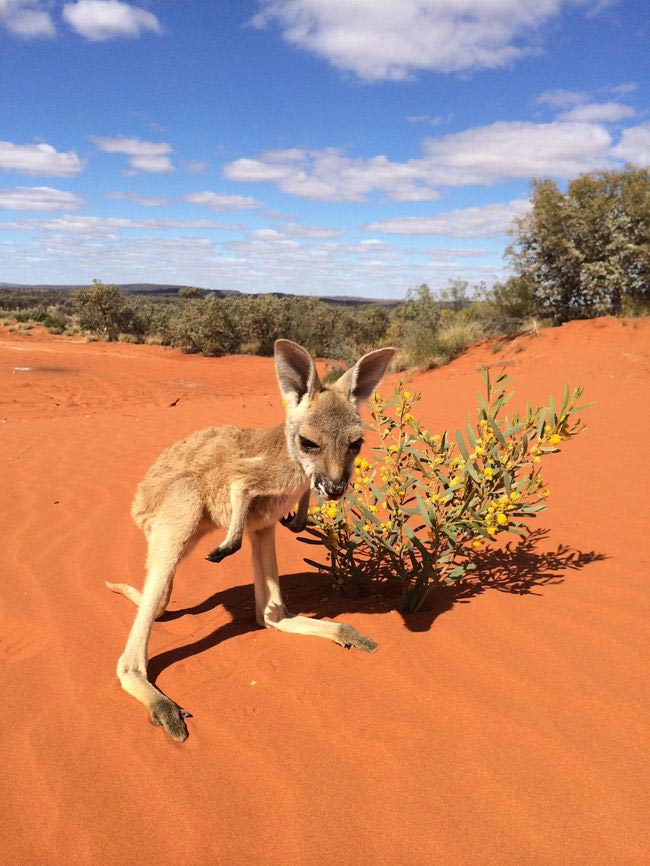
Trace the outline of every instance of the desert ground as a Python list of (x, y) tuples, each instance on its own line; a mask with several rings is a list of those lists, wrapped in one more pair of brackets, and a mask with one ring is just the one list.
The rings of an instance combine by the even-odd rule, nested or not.
[(648, 469), (650, 322), (601, 319), (542, 331), (539, 337), (518, 337), (496, 352), (485, 342), (444, 368), (409, 376), (411, 390), (423, 391), (419, 414), (431, 429), (455, 428), (474, 408), (483, 363), (512, 373), (518, 401), (544, 401), (567, 383), (585, 386), (587, 430), (546, 462), (551, 500), (526, 548), (491, 555), (483, 591), (440, 593), (432, 610), (404, 618), (381, 599), (342, 599), (302, 561), (309, 550), (279, 526), (278, 551), (289, 608), (299, 612), (345, 620), (380, 643), (375, 655), (346, 651), (327, 641), (264, 630), (256, 627), (247, 547), (217, 566), (204, 560), (219, 537), (205, 539), (179, 566), (169, 611), (152, 632), (150, 674), (162, 690), (193, 714), (186, 744), (174, 745), (120, 687), (114, 671), (135, 612), (129, 601), (106, 590), (104, 580), (142, 582), (145, 545), (128, 512), (136, 484), (161, 450), (196, 429), (223, 423), (266, 427), (283, 418), (271, 359), (254, 357), (204, 358), (158, 347), (79, 342), (45, 335), (0, 335), (0, 428), (2, 556), (0, 652), (3, 696), (1, 849), (9, 866), (266, 864), (493, 866), (618, 866), (647, 863), (648, 769), (644, 751), (644, 663), (647, 659)]

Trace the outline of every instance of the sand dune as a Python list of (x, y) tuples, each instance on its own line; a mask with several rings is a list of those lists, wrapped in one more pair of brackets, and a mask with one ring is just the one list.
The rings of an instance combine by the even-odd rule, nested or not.
[[(521, 399), (544, 400), (568, 382), (583, 385), (596, 404), (586, 417), (590, 428), (547, 465), (552, 498), (528, 550), (494, 555), (489, 571), (494, 588), (469, 596), (441, 594), (433, 611), (405, 618), (380, 602), (341, 600), (303, 564), (304, 549), (286, 529), (278, 531), (280, 562), (290, 608), (348, 621), (381, 644), (377, 654), (346, 653), (328, 642), (262, 630), (255, 626), (247, 549), (216, 566), (204, 560), (201, 545), (179, 566), (169, 614), (153, 628), (151, 672), (163, 690), (192, 712), (189, 741), (178, 747), (148, 723), (145, 711), (121, 690), (113, 672), (133, 617), (132, 605), (104, 589), (104, 580), (142, 581), (144, 541), (128, 515), (134, 487), (161, 449), (195, 429), (217, 423), (272, 424), (282, 419), (271, 359), (194, 357), (155, 347), (77, 343), (60, 338), (0, 336), (0, 426), (2, 557), (0, 653), (4, 700), (0, 844), (6, 864), (198, 864), (344, 864), (437, 864), (441, 866), (647, 863), (642, 829), (648, 822), (643, 745), (645, 633), (648, 566), (647, 509), (650, 347), (648, 322), (607, 320), (577, 323), (507, 343), (498, 355), (480, 345), (446, 368), (412, 376), (413, 389), (422, 390), (421, 416), (439, 430), (463, 422), (475, 399), (480, 364), (507, 365)], [(523, 579), (531, 593), (515, 592)]]

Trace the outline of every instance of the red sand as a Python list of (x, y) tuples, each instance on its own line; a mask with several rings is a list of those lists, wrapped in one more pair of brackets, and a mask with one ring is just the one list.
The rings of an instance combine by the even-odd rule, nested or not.
[(278, 530), (280, 563), (291, 608), (349, 621), (381, 644), (375, 656), (343, 651), (329, 642), (256, 628), (247, 549), (217, 566), (205, 561), (200, 546), (179, 567), (168, 620), (154, 627), (151, 668), (161, 688), (194, 714), (187, 743), (178, 747), (147, 722), (146, 711), (121, 690), (113, 671), (135, 612), (128, 602), (104, 589), (104, 579), (141, 582), (145, 542), (128, 516), (135, 485), (161, 449), (195, 429), (224, 421), (263, 426), (280, 421), (281, 409), (270, 359), (193, 357), (154, 347), (75, 343), (61, 338), (0, 336), (0, 425), (3, 525), (0, 646), (4, 703), (0, 844), (6, 864), (134, 864), (344, 864), (434, 864), (439, 865), (645, 864), (642, 829), (648, 821), (643, 750), (643, 671), (648, 540), (647, 467), (650, 322), (605, 320), (573, 324), (509, 343), (498, 355), (481, 345), (444, 369), (412, 377), (426, 424), (439, 429), (458, 424), (474, 406), (479, 364), (509, 365), (519, 397), (542, 401), (569, 382), (586, 386), (586, 397), (598, 404), (585, 416), (590, 428), (547, 464), (552, 500), (538, 527), (548, 531), (531, 555), (497, 575), (506, 585), (526, 573), (539, 583), (528, 596), (489, 590), (470, 599), (441, 598), (437, 612), (404, 619), (380, 604), (341, 601), (301, 562), (306, 549), (286, 530)]

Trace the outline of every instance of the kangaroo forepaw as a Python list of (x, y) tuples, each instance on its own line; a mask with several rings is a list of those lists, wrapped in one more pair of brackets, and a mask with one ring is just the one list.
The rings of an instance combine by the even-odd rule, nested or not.
[(295, 533), (303, 532), (306, 526), (306, 520), (298, 520), (295, 512), (291, 512), (285, 517), (281, 517), (279, 521), (280, 523), (291, 531)]
[(378, 647), (377, 643), (370, 638), (360, 633), (350, 625), (342, 624), (339, 630), (339, 636), (337, 642), (345, 648), (349, 649), (353, 647), (368, 653), (372, 653), (376, 651)]
[(237, 552), (241, 547), (241, 541), (227, 545), (223, 544), (211, 551), (206, 557), (207, 560), (214, 563), (218, 563), (227, 557)]
[(188, 737), (188, 732), (183, 718), (191, 717), (191, 714), (181, 708), (167, 698), (163, 698), (155, 703), (150, 708), (151, 722), (155, 725), (162, 726), (172, 739), (178, 742), (184, 742)]

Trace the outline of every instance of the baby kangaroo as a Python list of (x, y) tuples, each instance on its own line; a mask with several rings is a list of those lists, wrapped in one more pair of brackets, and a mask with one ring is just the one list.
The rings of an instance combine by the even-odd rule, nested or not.
[[(161, 725), (173, 739), (182, 743), (188, 736), (184, 718), (189, 715), (152, 685), (147, 679), (148, 643), (154, 619), (164, 612), (170, 599), (174, 571), (188, 541), (196, 534), (204, 518), (228, 531), (225, 540), (206, 557), (216, 563), (240, 549), (244, 530), (248, 532), (252, 549), (256, 618), (260, 626), (301, 634), (323, 636), (343, 646), (374, 652), (376, 644), (349, 625), (289, 614), (280, 593), (275, 547), (275, 525), (278, 520), (296, 533), (305, 530), (310, 490), (328, 499), (339, 499), (346, 491), (354, 460), (364, 440), (358, 405), (372, 394), (396, 350), (387, 347), (367, 354), (328, 388), (320, 383), (313, 360), (304, 348), (286, 339), (275, 343), (276, 372), (286, 409), (285, 424), (271, 429), (244, 429), (232, 426), (215, 427), (197, 432), (170, 447), (154, 463), (139, 486), (132, 507), (132, 516), (148, 541), (147, 572), (142, 593), (129, 585), (106, 583), (110, 589), (120, 592), (139, 606), (124, 651), (117, 664), (117, 674), (123, 688), (148, 708), (153, 724)], [(300, 502), (296, 513), (284, 516), (296, 500)]]

